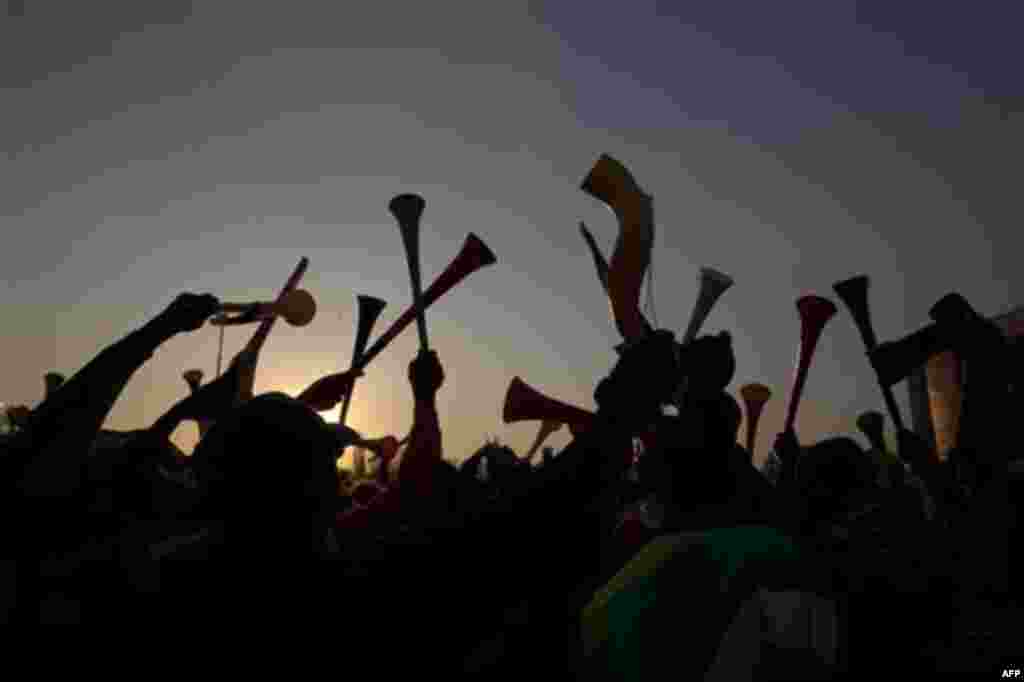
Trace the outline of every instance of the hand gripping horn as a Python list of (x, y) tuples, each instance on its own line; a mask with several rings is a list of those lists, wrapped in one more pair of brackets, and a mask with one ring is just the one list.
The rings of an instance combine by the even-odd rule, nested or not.
[(425, 200), (417, 194), (401, 194), (392, 199), (389, 205), (389, 210), (398, 222), (406, 254), (412, 289), (412, 303), (417, 309), (416, 318), (421, 352), (429, 349), (424, 310), (419, 304), (422, 297), (419, 244), (420, 220), (425, 207)]
[(808, 295), (798, 299), (796, 303), (801, 322), (801, 333), (798, 362), (793, 380), (784, 427), (784, 431), (791, 431), (794, 427), (797, 411), (815, 349), (826, 324), (837, 312), (836, 307), (829, 299), (814, 295)]
[[(357, 328), (353, 353), (350, 368), (355, 368), (365, 350), (372, 329), (387, 303), (381, 299), (365, 295), (357, 295)], [(353, 380), (352, 388), (345, 396), (339, 418), (339, 423), (346, 424), (347, 415), (355, 384)]]
[[(270, 316), (263, 320), (251, 338), (246, 347), (258, 355), (275, 323), (277, 316)], [(309, 259), (303, 256), (286, 282), (276, 300), (278, 303), (290, 292), (297, 289), (309, 265)], [(246, 373), (242, 390), (242, 395), (252, 396), (255, 375)], [(218, 354), (217, 373), (220, 377), (220, 371), (223, 347), (223, 327), (221, 327), (220, 348)]]
[(536, 420), (556, 422), (560, 424), (567, 424), (586, 429), (595, 417), (594, 413), (548, 397), (528, 385), (518, 377), (514, 377), (507, 390), (503, 410), (503, 422), (508, 423)]
[[(281, 302), (289, 292), (297, 289), (309, 265), (309, 259), (303, 256), (293, 272), (286, 282), (276, 300), (277, 302)], [(266, 340), (277, 318), (276, 316), (271, 316), (261, 322), (261, 323), (247, 345), (258, 352), (262, 347)]]
[(681, 342), (684, 345), (695, 339), (712, 308), (720, 297), (734, 284), (734, 280), (727, 275), (710, 267), (701, 267), (699, 277), (699, 290), (698, 297), (685, 333)]
[(616, 215), (619, 225), (619, 233), (608, 271), (608, 290), (616, 323), (628, 343), (645, 336), (646, 330), (639, 308), (639, 297), (645, 273), (650, 263), (654, 236), (653, 199), (641, 190), (628, 170), (619, 162), (605, 153), (597, 161), (581, 184), (581, 190), (608, 206)]
[[(226, 326), (266, 320), (268, 318), (279, 316), (285, 319), (290, 325), (300, 327), (308, 325), (315, 316), (317, 308), (315, 300), (306, 290), (296, 289), (283, 294), (276, 302), (238, 303), (220, 303), (218, 309), (219, 314), (211, 320), (211, 324)], [(237, 312), (245, 313), (235, 318), (227, 317), (225, 313)]]
[(458, 254), (449, 265), (422, 294), (421, 304), (411, 306), (388, 328), (360, 358), (356, 368), (363, 369), (414, 319), (419, 309), (425, 309), (472, 273), (496, 262), (494, 254), (479, 237), (471, 233), (467, 238)]
[[(592, 234), (581, 220), (580, 225), (581, 234), (592, 256), (599, 281), (604, 291), (606, 296), (610, 296), (609, 292), (608, 277), (609, 267), (606, 259), (597, 244)], [(614, 307), (611, 314), (621, 336), (625, 339), (625, 333), (622, 328), (620, 320), (614, 316)], [(641, 319), (647, 333), (653, 332), (653, 328), (647, 319), (640, 313)], [(611, 303), (610, 297), (608, 302)]]
[(758, 424), (766, 402), (771, 398), (772, 393), (769, 387), (760, 383), (747, 383), (739, 389), (744, 404), (746, 415), (746, 446), (749, 457), (753, 458)]
[[(869, 278), (863, 274), (834, 284), (833, 289), (850, 313), (868, 354), (873, 353), (878, 346), (877, 338), (872, 323), (868, 296)], [(898, 432), (904, 430), (904, 424), (893, 394), (891, 386), (879, 381), (879, 383), (887, 410), (894, 425)]]

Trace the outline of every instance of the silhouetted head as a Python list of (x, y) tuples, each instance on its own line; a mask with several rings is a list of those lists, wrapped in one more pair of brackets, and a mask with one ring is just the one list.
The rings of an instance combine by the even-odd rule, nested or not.
[(488, 441), (469, 458), (463, 462), (460, 471), (471, 476), (484, 483), (489, 483), (506, 480), (510, 474), (515, 473), (518, 469), (519, 461), (512, 449), (495, 441)]
[(687, 394), (699, 396), (710, 396), (724, 390), (732, 380), (736, 369), (736, 364), (730, 332), (724, 331), (714, 335), (700, 336), (688, 345), (680, 346), (681, 364), (687, 380)]
[(821, 509), (834, 509), (843, 504), (852, 496), (870, 486), (874, 478), (874, 471), (870, 461), (855, 440), (845, 437), (838, 437), (824, 440), (806, 449), (798, 464), (799, 488), (810, 504)]
[(197, 447), (192, 458), (205, 509), (220, 518), (240, 520), (244, 523), (297, 525), (306, 520), (325, 523), (336, 494), (336, 474), (335, 461), (339, 444), (338, 436), (318, 414), (284, 394), (270, 393), (254, 398), (217, 422)]
[(638, 467), (641, 484), (650, 487), (682, 504), (715, 504), (727, 501), (735, 492), (736, 479), (732, 458), (742, 414), (739, 405), (732, 396), (723, 391), (707, 399), (686, 404), (679, 417), (661, 417), (656, 430), (655, 447), (641, 456)]
[(660, 414), (660, 407), (671, 402), (679, 380), (679, 354), (674, 335), (670, 330), (658, 330), (624, 349), (611, 372), (595, 388), (594, 397), (599, 407), (599, 412), (632, 422), (647, 422)]

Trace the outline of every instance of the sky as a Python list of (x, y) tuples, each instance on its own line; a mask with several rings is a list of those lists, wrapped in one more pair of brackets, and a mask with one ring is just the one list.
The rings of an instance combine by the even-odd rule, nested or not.
[[(297, 393), (318, 377), (349, 367), (353, 343), (356, 294), (388, 300), (376, 333), (410, 305), (411, 293), (401, 238), (386, 205), (394, 195), (415, 191), (427, 200), (420, 239), (425, 284), (448, 265), (470, 231), (482, 237), (499, 259), (438, 301), (427, 313), (430, 340), (447, 371), (438, 399), (447, 459), (461, 461), (493, 435), (522, 453), (534, 439), (537, 423), (502, 424), (502, 399), (514, 375), (559, 400), (594, 409), (593, 387), (613, 366), (618, 335), (577, 225), (584, 220), (609, 256), (618, 230), (611, 212), (579, 190), (579, 183), (602, 152), (623, 160), (655, 202), (654, 297), (657, 325), (682, 333), (697, 297), (699, 267), (722, 269), (737, 281), (712, 310), (703, 331), (732, 331), (738, 369), (730, 391), (757, 380), (775, 391), (761, 419), (755, 460), (762, 460), (781, 426), (798, 349), (797, 297), (810, 292), (833, 297), (832, 283), (860, 273), (871, 276), (871, 309), (880, 339), (893, 339), (928, 322), (927, 309), (943, 294), (959, 290), (985, 315), (999, 314), (1024, 300), (1017, 260), (1021, 211), (1015, 186), (1024, 130), (1012, 3), (889, 3), (880, 1), (552, 2), (328, 2), (25, 0), (23, 11), (0, 15), (0, 266), (5, 358), (0, 401), (37, 404), (47, 370), (72, 374), (105, 346), (145, 322), (183, 291), (209, 292), (226, 301), (272, 300), (301, 256), (311, 260), (303, 285), (318, 300), (318, 317), (304, 329), (277, 324), (263, 351), (255, 389)], [(824, 329), (796, 424), (802, 442), (856, 432), (854, 421), (863, 410), (884, 408), (859, 337), (843, 309)], [(108, 429), (142, 429), (188, 392), (180, 373), (192, 367), (215, 373), (218, 334), (209, 327), (171, 340), (133, 377), (107, 420)], [(419, 346), (413, 324), (366, 370), (347, 421), (368, 436), (405, 435), (413, 412), (406, 371)], [(225, 362), (244, 345), (252, 328), (233, 328), (225, 336)], [(191, 423), (174, 434), (187, 451), (197, 436)], [(559, 448), (570, 440), (565, 429), (548, 441)], [(896, 392), (909, 421), (906, 390)]]

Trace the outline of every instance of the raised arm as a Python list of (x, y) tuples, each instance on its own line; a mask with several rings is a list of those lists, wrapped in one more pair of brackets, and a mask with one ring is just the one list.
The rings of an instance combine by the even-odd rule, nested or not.
[(45, 497), (67, 494), (78, 485), (78, 470), (109, 413), (124, 387), (137, 369), (149, 359), (160, 345), (178, 334), (196, 330), (216, 311), (218, 300), (210, 295), (181, 294), (163, 311), (152, 320), (106, 348), (33, 412), (24, 431), (20, 432), (14, 447), (18, 454), (8, 462), (14, 479), (20, 481), (24, 494)]
[(435, 351), (421, 351), (409, 366), (409, 380), (414, 394), (414, 417), (408, 445), (403, 455), (398, 474), (399, 482), (403, 492), (419, 500), (423, 500), (432, 493), (433, 468), (441, 461), (443, 453), (442, 436), (436, 404), (436, 395), (445, 380), (444, 370)]

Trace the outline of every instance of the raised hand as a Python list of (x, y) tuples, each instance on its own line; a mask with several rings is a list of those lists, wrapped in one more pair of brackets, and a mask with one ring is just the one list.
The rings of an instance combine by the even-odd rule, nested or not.
[(363, 371), (356, 369), (325, 376), (317, 380), (301, 393), (297, 399), (317, 411), (324, 411), (332, 409), (349, 393), (356, 378), (363, 376)]
[(687, 393), (697, 397), (709, 397), (724, 391), (733, 378), (736, 368), (736, 362), (730, 332), (724, 331), (716, 335), (702, 336), (680, 348), (681, 369), (687, 378)]
[(165, 310), (158, 314), (150, 324), (168, 336), (198, 330), (207, 319), (217, 312), (220, 303), (217, 298), (208, 294), (199, 295), (190, 293), (183, 293), (176, 297)]
[(431, 350), (420, 352), (414, 360), (410, 363), (408, 373), (409, 379), (412, 386), (414, 395), (417, 401), (431, 401), (443, 384), (445, 376), (436, 352)]

